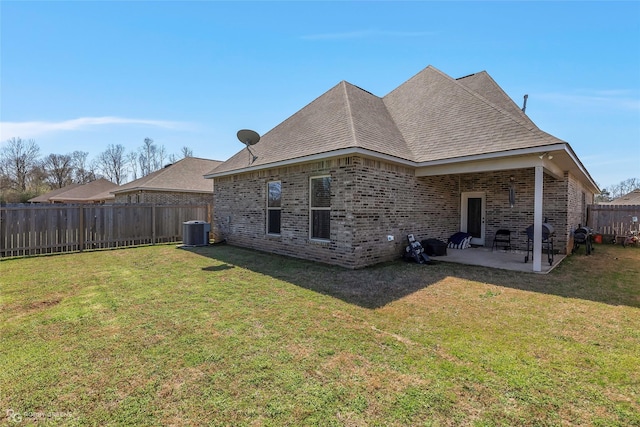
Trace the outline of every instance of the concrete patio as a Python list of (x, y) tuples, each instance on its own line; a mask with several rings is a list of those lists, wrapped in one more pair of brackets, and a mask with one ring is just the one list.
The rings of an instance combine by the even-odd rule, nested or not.
[[(482, 266), (507, 270), (533, 273), (533, 264), (531, 258), (525, 264), (526, 251), (512, 250), (513, 251), (498, 250), (494, 250), (484, 247), (474, 247), (466, 249), (455, 249), (447, 248), (447, 256), (432, 257), (435, 261), (457, 263), (461, 264)], [(546, 274), (555, 268), (566, 256), (561, 254), (554, 254), (553, 265), (549, 265), (547, 258), (547, 253), (542, 253), (542, 271), (538, 274)]]

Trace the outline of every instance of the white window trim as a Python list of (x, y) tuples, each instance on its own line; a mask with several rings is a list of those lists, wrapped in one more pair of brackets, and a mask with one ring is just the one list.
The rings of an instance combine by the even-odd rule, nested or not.
[[(266, 200), (265, 199), (266, 206), (265, 227), (265, 231), (267, 235), (274, 236), (281, 236), (281, 232), (279, 233), (275, 233), (269, 232), (269, 211), (273, 210), (277, 210), (282, 211), (282, 180), (274, 180), (272, 181), (268, 181), (266, 187), (267, 187)], [(269, 184), (274, 183), (279, 181), (281, 190), (280, 197), (280, 207), (269, 207)], [(280, 214), (280, 232), (282, 227), (282, 214)]]
[(313, 227), (313, 219), (312, 210), (324, 210), (331, 211), (331, 206), (327, 207), (312, 207), (312, 196), (311, 192), (312, 188), (312, 180), (316, 179), (327, 178), (332, 179), (331, 175), (319, 175), (317, 176), (311, 176), (309, 179), (309, 185), (308, 189), (309, 199), (309, 228), (308, 233), (310, 241), (319, 242), (331, 242), (331, 238), (327, 239), (315, 237), (312, 237)]

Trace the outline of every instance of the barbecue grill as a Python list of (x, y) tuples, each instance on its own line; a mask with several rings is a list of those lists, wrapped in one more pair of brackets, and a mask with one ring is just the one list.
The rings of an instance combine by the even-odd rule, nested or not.
[[(546, 248), (546, 251), (549, 265), (553, 264), (554, 255), (553, 246), (553, 238), (555, 234), (553, 226), (547, 222), (545, 217), (545, 221), (542, 225), (542, 251), (544, 252)], [(527, 238), (527, 254), (524, 260), (525, 263), (529, 261), (529, 255), (531, 252), (531, 258), (533, 261), (533, 255), (534, 225), (530, 225), (526, 230)]]
[(590, 255), (593, 250), (593, 229), (588, 227), (579, 225), (577, 229), (574, 232), (574, 243), (573, 247), (572, 252), (573, 253), (579, 248), (580, 244), (584, 244), (586, 249), (586, 254)]

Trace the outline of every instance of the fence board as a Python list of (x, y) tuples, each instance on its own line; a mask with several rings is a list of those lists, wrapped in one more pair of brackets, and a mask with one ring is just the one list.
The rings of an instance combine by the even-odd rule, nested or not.
[(207, 205), (154, 205), (150, 204), (122, 205), (72, 205), (55, 204), (51, 205), (22, 205), (0, 206), (0, 258), (97, 249), (182, 241), (182, 222), (193, 220), (206, 220), (209, 216), (211, 208)]
[(592, 228), (597, 232), (604, 235), (609, 236), (626, 235), (632, 230), (638, 230), (640, 223), (632, 221), (634, 217), (640, 219), (640, 205), (588, 205), (588, 226)]

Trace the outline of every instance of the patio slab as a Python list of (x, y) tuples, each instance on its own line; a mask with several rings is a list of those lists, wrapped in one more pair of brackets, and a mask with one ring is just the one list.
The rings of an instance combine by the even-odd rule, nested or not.
[[(474, 265), (521, 272), (533, 273), (533, 264), (530, 258), (525, 264), (524, 259), (526, 255), (526, 251), (516, 251), (494, 250), (484, 247), (474, 247), (465, 249), (455, 249), (447, 248), (447, 256), (431, 257), (435, 260), (443, 262), (449, 262), (470, 265)], [(549, 266), (546, 253), (543, 253), (542, 265), (540, 274), (546, 274), (553, 270), (567, 255), (555, 254), (553, 264)]]

